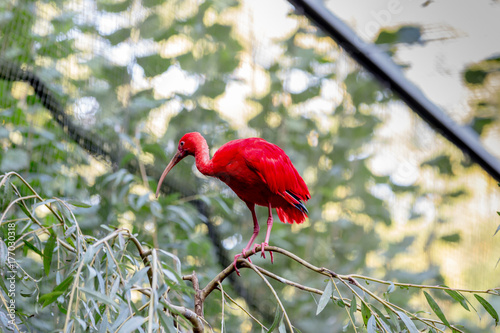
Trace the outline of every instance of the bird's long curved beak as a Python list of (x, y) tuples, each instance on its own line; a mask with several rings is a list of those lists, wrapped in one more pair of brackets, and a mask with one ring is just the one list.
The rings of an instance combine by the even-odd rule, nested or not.
[(185, 157), (178, 151), (173, 157), (163, 172), (160, 178), (157, 188), (156, 194), (156, 198), (158, 198), (163, 181), (166, 176), (175, 165)]

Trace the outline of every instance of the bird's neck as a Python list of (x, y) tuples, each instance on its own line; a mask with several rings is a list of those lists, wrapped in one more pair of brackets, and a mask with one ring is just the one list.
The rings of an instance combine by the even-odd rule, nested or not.
[(212, 175), (213, 171), (212, 161), (210, 160), (209, 149), (208, 145), (204, 139), (203, 140), (198, 142), (196, 149), (195, 156), (196, 165), (198, 170), (203, 174), (208, 176)]

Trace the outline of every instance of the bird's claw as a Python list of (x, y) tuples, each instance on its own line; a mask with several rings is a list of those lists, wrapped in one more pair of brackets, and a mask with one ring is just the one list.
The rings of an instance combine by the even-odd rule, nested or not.
[[(264, 247), (265, 249), (265, 246), (269, 246), (269, 244), (265, 242), (264, 242), (261, 244), (254, 244), (253, 249), (253, 253), (256, 254), (256, 248), (260, 245), (261, 247), (261, 257), (266, 258)], [(273, 255), (272, 251), (268, 251), (270, 255), (271, 261), (272, 264), (273, 262)]]
[[(245, 259), (245, 253), (247, 249), (243, 249), (241, 253), (234, 256), (234, 260), (233, 265), (236, 272), (238, 276), (241, 276), (239, 271), (236, 265), (237, 261), (240, 256), (244, 258)], [(246, 259), (251, 263), (253, 262), (251, 260), (248, 256)], [(255, 254), (255, 250), (254, 248), (254, 252)]]
[(239, 257), (243, 255), (241, 253), (236, 255), (235, 254), (234, 259), (233, 266), (237, 275), (240, 276), (241, 276), (236, 264)]

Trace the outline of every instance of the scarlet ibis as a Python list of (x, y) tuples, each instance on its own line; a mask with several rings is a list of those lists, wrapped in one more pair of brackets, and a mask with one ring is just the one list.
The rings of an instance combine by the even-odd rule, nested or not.
[[(225, 144), (216, 151), (211, 160), (209, 154), (209, 148), (203, 136), (199, 132), (186, 133), (180, 140), (177, 152), (167, 166), (161, 176), (155, 196), (158, 197), (163, 180), (173, 167), (185, 157), (191, 155), (195, 157), (196, 166), (202, 174), (220, 179), (232, 189), (240, 199), (244, 201), (251, 212), (254, 225), (254, 231), (247, 245), (240, 254), (235, 255), (233, 264), (237, 273), (236, 260), (250, 249), (260, 230), (255, 211), (255, 204), (268, 208), (267, 230), (265, 240), (261, 245), (261, 255), (265, 258), (264, 247), (268, 245), (273, 222), (272, 208), (276, 209), (279, 219), (285, 223), (303, 223), (308, 213), (304, 204), (311, 196), (305, 183), (284, 151), (276, 145), (259, 138), (250, 138), (234, 140)], [(253, 246), (254, 253), (258, 243)], [(270, 252), (272, 263), (273, 259), (272, 252)]]

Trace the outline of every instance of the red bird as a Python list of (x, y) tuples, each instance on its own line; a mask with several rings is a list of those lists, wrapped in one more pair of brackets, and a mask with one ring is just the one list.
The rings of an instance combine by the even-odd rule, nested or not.
[[(310, 193), (305, 183), (284, 151), (276, 145), (259, 138), (251, 138), (234, 140), (225, 144), (217, 150), (211, 160), (209, 156), (209, 149), (206, 141), (199, 132), (186, 133), (180, 140), (177, 152), (165, 169), (159, 181), (155, 197), (158, 197), (163, 180), (172, 168), (185, 157), (189, 155), (194, 156), (198, 170), (204, 175), (215, 177), (226, 183), (247, 206), (251, 210), (254, 226), (253, 235), (241, 254), (235, 255), (233, 263), (237, 273), (236, 262), (238, 258), (250, 249), (260, 230), (255, 211), (255, 204), (268, 207), (269, 211), (267, 222), (267, 230), (265, 240), (261, 245), (262, 256), (265, 258), (264, 246), (268, 244), (273, 223), (272, 208), (276, 208), (280, 220), (285, 223), (303, 223), (308, 213), (303, 203), (310, 198)], [(255, 248), (259, 244), (255, 244), (253, 249), (255, 254)], [(273, 259), (271, 251), (271, 263)]]

